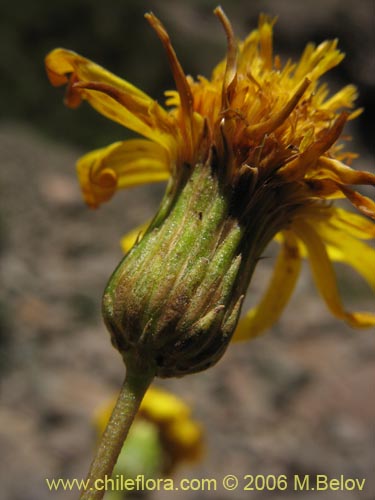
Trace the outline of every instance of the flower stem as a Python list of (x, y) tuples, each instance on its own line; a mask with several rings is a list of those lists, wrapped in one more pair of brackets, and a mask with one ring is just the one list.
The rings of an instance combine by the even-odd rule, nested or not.
[(128, 359), (126, 365), (127, 366), (125, 379), (111, 416), (101, 440), (95, 456), (91, 464), (89, 472), (85, 482), (86, 486), (82, 492), (80, 498), (82, 500), (101, 500), (105, 493), (105, 480), (111, 478), (112, 472), (129, 430), (146, 391), (154, 378), (155, 372), (154, 367), (134, 359)]

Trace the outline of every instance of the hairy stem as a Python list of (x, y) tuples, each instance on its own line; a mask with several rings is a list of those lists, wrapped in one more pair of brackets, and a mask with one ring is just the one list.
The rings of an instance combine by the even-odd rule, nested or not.
[(152, 366), (129, 359), (127, 365), (126, 376), (115, 406), (92, 463), (86, 481), (86, 488), (81, 492), (80, 500), (101, 500), (105, 493), (105, 479), (110, 478), (118, 457), (133, 421), (146, 391), (153, 379), (155, 372)]

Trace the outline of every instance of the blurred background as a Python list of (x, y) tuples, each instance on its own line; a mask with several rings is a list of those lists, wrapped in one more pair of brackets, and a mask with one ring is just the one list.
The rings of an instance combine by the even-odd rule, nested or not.
[[(174, 88), (167, 61), (157, 37), (142, 15), (151, 9), (165, 23), (186, 73), (209, 75), (214, 65), (225, 56), (224, 32), (212, 12), (217, 2), (209, 0), (117, 1), (94, 2), (87, 0), (20, 0), (0, 6), (0, 246), (1, 268), (0, 309), (0, 374), (1, 378), (0, 445), (2, 459), (0, 482), (4, 500), (74, 499), (77, 492), (48, 492), (44, 478), (84, 478), (92, 456), (95, 438), (92, 420), (94, 412), (117, 392), (125, 372), (119, 355), (111, 346), (100, 316), (101, 293), (109, 276), (121, 257), (119, 239), (125, 232), (154, 214), (164, 186), (144, 187), (119, 193), (110, 203), (93, 212), (83, 204), (75, 177), (74, 161), (84, 152), (129, 136), (128, 132), (97, 114), (85, 104), (75, 111), (63, 107), (63, 90), (50, 87), (43, 66), (44, 56), (57, 45), (77, 51), (135, 84), (162, 102), (164, 89)], [(353, 331), (331, 317), (313, 287), (307, 268), (281, 321), (265, 336), (249, 344), (232, 345), (217, 366), (208, 371), (179, 380), (156, 381), (160, 385), (173, 390), (194, 408), (194, 416), (206, 429), (206, 452), (200, 464), (177, 471), (177, 477), (204, 477), (221, 479), (227, 474), (288, 474), (323, 474), (367, 479), (365, 492), (283, 493), (251, 492), (254, 499), (279, 498), (372, 499), (374, 495), (372, 424), (375, 419), (373, 384), (375, 373), (375, 345), (370, 331)], [(326, 78), (334, 91), (348, 83), (356, 83), (360, 93), (358, 104), (366, 110), (347, 130), (352, 137), (351, 149), (361, 154), (355, 165), (364, 170), (373, 170), (373, 125), (375, 64), (374, 51), (375, 16), (373, 0), (309, 0), (301, 1), (254, 0), (224, 0), (220, 3), (231, 20), (238, 39), (256, 27), (260, 11), (279, 16), (275, 31), (275, 50), (284, 60), (298, 57), (307, 42), (338, 37), (347, 59)], [(370, 290), (346, 268), (339, 267), (340, 284), (347, 307), (374, 310), (374, 298)], [(273, 261), (271, 247), (250, 285), (250, 301), (255, 301), (266, 284)], [(232, 492), (177, 492), (173, 499), (247, 499), (249, 494), (239, 489)], [(156, 491), (152, 498), (164, 498), (169, 494)]]

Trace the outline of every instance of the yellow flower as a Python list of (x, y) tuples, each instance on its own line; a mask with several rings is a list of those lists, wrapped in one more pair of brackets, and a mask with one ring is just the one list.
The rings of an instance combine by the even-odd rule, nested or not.
[[(132, 442), (132, 436), (137, 435), (138, 426), (141, 430), (144, 422), (151, 424), (157, 435), (157, 440), (162, 452), (162, 457), (159, 457), (158, 465), (164, 474), (169, 474), (180, 464), (184, 462), (197, 462), (202, 458), (203, 450), (203, 431), (201, 425), (191, 417), (191, 408), (182, 400), (170, 392), (158, 387), (152, 386), (147, 390), (125, 446)], [(104, 432), (114, 405), (114, 401), (99, 410), (95, 418), (95, 425), (100, 435)], [(148, 445), (142, 440), (138, 440), (132, 447)], [(132, 457), (125, 449), (122, 453), (132, 461)], [(135, 474), (143, 473), (139, 469)], [(119, 463), (124, 462), (120, 456)]]
[[(365, 242), (375, 237), (375, 225), (365, 217), (333, 206), (331, 200), (345, 197), (358, 211), (371, 218), (375, 218), (375, 202), (349, 186), (356, 185), (375, 185), (375, 175), (349, 167), (355, 155), (344, 151), (337, 143), (346, 122), (356, 117), (362, 111), (354, 108), (356, 88), (350, 84), (331, 96), (326, 84), (318, 82), (322, 75), (340, 63), (344, 56), (337, 48), (337, 40), (307, 45), (299, 61), (282, 64), (279, 57), (273, 53), (273, 19), (261, 14), (258, 28), (243, 41), (236, 43), (230, 23), (221, 9), (214, 10), (224, 27), (228, 43), (227, 57), (214, 70), (210, 79), (186, 76), (177, 58), (166, 30), (153, 14), (145, 15), (164, 45), (175, 80), (176, 90), (167, 91), (165, 107), (132, 85), (76, 53), (62, 49), (53, 50), (46, 58), (48, 76), (53, 85), (67, 84), (66, 105), (76, 107), (85, 99), (100, 113), (145, 137), (116, 143), (88, 154), (79, 160), (77, 167), (84, 198), (91, 208), (109, 200), (118, 189), (150, 182), (169, 180), (166, 196), (171, 200), (186, 182), (195, 166), (209, 164), (226, 190), (230, 190), (236, 219), (241, 227), (247, 226), (248, 235), (260, 231), (260, 251), (275, 235), (281, 246), (271, 281), (260, 304), (239, 321), (234, 338), (243, 339), (253, 337), (272, 325), (279, 317), (290, 297), (298, 278), (302, 258), (308, 258), (316, 285), (332, 314), (355, 327), (367, 327), (375, 324), (375, 313), (347, 312), (340, 299), (332, 262), (337, 261), (351, 265), (375, 290), (375, 251)], [(160, 213), (149, 229), (139, 229), (122, 242), (126, 251), (147, 232), (155, 229), (161, 218)], [(171, 202), (162, 210), (170, 210)], [(248, 229), (256, 218), (253, 229)], [(258, 251), (252, 257), (258, 259)]]

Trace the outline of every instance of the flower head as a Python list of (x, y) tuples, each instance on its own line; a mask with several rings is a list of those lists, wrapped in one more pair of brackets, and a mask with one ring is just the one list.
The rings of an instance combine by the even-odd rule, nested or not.
[[(221, 9), (215, 10), (227, 36), (227, 56), (214, 70), (210, 79), (186, 77), (165, 28), (153, 14), (145, 14), (166, 49), (177, 90), (167, 91), (165, 108), (135, 87), (81, 56), (63, 49), (56, 49), (47, 56), (46, 63), (49, 79), (53, 85), (67, 84), (66, 104), (74, 108), (86, 99), (98, 112), (145, 137), (116, 143), (88, 154), (79, 160), (77, 167), (84, 198), (91, 208), (109, 200), (118, 189), (148, 182), (169, 180), (165, 198), (157, 215), (147, 229), (137, 232), (138, 247), (144, 232), (145, 246), (159, 235), (165, 235), (158, 242), (161, 255), (176, 255), (178, 237), (184, 246), (186, 241), (177, 226), (182, 220), (173, 215), (166, 230), (161, 229), (165, 220), (178, 209), (179, 195), (189, 189), (191, 180), (195, 187), (189, 195), (198, 197), (195, 207), (185, 201), (180, 208), (196, 219), (190, 230), (190, 238), (204, 220), (212, 222), (215, 216), (227, 219), (211, 230), (206, 224), (201, 230), (216, 236), (206, 256), (187, 247), (197, 266), (214, 260), (212, 248), (218, 249), (229, 233), (237, 243), (221, 272), (235, 277), (226, 281), (216, 276), (206, 285), (190, 276), (189, 285), (177, 286), (177, 271), (167, 268), (173, 282), (166, 280), (164, 292), (173, 285), (175, 293), (167, 315), (161, 321), (159, 308), (143, 301), (150, 321), (176, 326), (177, 319), (188, 310), (199, 311), (201, 320), (189, 315), (184, 324), (195, 325), (200, 332), (221, 316), (221, 328), (229, 339), (237, 322), (241, 303), (255, 265), (267, 243), (274, 237), (281, 243), (281, 249), (269, 287), (259, 305), (239, 321), (235, 335), (237, 339), (252, 337), (269, 327), (278, 319), (295, 286), (303, 256), (309, 259), (316, 284), (332, 313), (353, 326), (375, 325), (375, 315), (371, 313), (350, 313), (344, 309), (338, 291), (332, 261), (344, 262), (352, 266), (375, 289), (375, 252), (365, 241), (375, 237), (375, 226), (367, 218), (331, 205), (331, 199), (346, 198), (358, 211), (371, 218), (375, 218), (375, 202), (352, 188), (357, 184), (375, 186), (375, 175), (349, 167), (355, 155), (344, 151), (337, 142), (347, 121), (356, 117), (362, 111), (354, 108), (356, 88), (350, 84), (331, 96), (327, 85), (319, 82), (322, 75), (340, 63), (344, 56), (337, 48), (337, 40), (323, 42), (319, 45), (308, 44), (298, 62), (287, 61), (284, 65), (273, 51), (273, 19), (261, 14), (258, 28), (240, 43), (236, 42), (230, 23)], [(140, 266), (148, 262), (144, 250), (129, 252), (129, 261), (134, 255), (134, 267), (130, 274), (138, 279)], [(214, 210), (207, 199), (200, 206), (199, 187), (224, 201), (221, 209)], [(205, 294), (205, 306), (194, 304), (205, 286), (217, 298), (211, 302)], [(161, 298), (154, 285), (150, 288), (140, 285), (137, 291)], [(175, 350), (191, 341), (192, 331), (173, 345)], [(145, 320), (139, 333), (155, 332)], [(174, 247), (167, 245), (167, 234), (174, 234)], [(227, 285), (231, 304), (221, 293)], [(135, 240), (131, 238), (124, 241), (127, 251)], [(205, 165), (210, 176), (198, 176)], [(127, 321), (127, 328), (135, 326), (132, 319)], [(123, 321), (117, 315), (116, 328)], [(221, 305), (229, 312), (223, 316)], [(131, 311), (140, 314), (135, 305)], [(182, 313), (178, 301), (184, 304)], [(206, 365), (202, 360), (199, 369)]]

